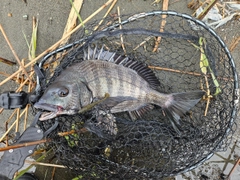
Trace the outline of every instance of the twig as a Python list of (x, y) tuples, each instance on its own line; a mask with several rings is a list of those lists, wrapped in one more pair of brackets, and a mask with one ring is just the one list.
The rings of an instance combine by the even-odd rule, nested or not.
[[(16, 112), (17, 114), (17, 109), (15, 109), (13, 113), (12, 113), (7, 121), (6, 120), (5, 127), (6, 131), (8, 131), (8, 123), (12, 118), (15, 114)], [(2, 141), (6, 136), (6, 144), (8, 147), (8, 133), (6, 134), (4, 134), (1, 139), (0, 142), (2, 142)], [(11, 128), (10, 129), (11, 131)]]
[[(0, 72), (0, 75), (2, 75), (6, 77), (9, 77), (11, 75), (4, 72)], [(12, 80), (17, 82), (18, 84), (21, 78), (14, 77), (10, 79), (12, 79)], [(26, 85), (30, 84), (29, 83), (28, 78), (27, 81), (25, 84)], [(25, 80), (24, 78), (23, 80)]]
[[(159, 29), (160, 32), (164, 32), (164, 28), (166, 24), (166, 19), (167, 15), (162, 15), (162, 19), (160, 27), (160, 31)], [(155, 45), (153, 51), (154, 52), (156, 52), (157, 51), (161, 40), (161, 36), (160, 36), (158, 37), (157, 38), (157, 39), (155, 43)], [(163, 6), (162, 10), (164, 11), (169, 9), (168, 8), (169, 0), (163, 0)]]
[(202, 3), (200, 0), (193, 0), (187, 4), (187, 7), (195, 11), (192, 15), (193, 17), (196, 13), (196, 9), (198, 9), (198, 8), (206, 3), (206, 1)]
[[(25, 173), (30, 170), (33, 166), (34, 165), (31, 165), (25, 169), (21, 171), (16, 175), (18, 176), (13, 179), (16, 180), (20, 177)], [(46, 158), (48, 154), (52, 152), (52, 149), (49, 150), (44, 154), (41, 156), (36, 160), (37, 162), (41, 161), (45, 158)]]
[(225, 171), (227, 167), (229, 162), (231, 162), (231, 158), (234, 152), (235, 152), (235, 147), (236, 149), (238, 140), (236, 141), (235, 141), (231, 149), (231, 151), (227, 158), (223, 158), (221, 159), (225, 159), (226, 163), (225, 161), (223, 168), (223, 173)]
[(204, 9), (202, 13), (199, 14), (197, 18), (201, 20), (204, 18), (209, 11), (218, 1), (219, 0), (212, 0), (208, 6)]
[(50, 140), (44, 139), (36, 141), (32, 142), (29, 142), (18, 144), (5, 147), (1, 147), (0, 150), (0, 152), (5, 151), (12, 149), (16, 149), (22, 147), (30, 146), (35, 145), (42, 143), (48, 142)]
[(16, 63), (9, 60), (5, 59), (1, 57), (0, 58), (0, 62), (2, 62), (6, 64), (11, 66), (16, 65)]
[[(20, 85), (15, 92), (19, 92), (24, 85), (26, 85), (26, 84), (28, 81), (28, 79), (26, 79), (23, 81), (24, 82), (20, 84)], [(31, 77), (33, 76), (35, 72), (33, 70), (30, 74), (30, 78)], [(35, 87), (36, 83), (35, 81), (34, 85), (33, 83), (31, 87)]]
[[(196, 76), (203, 76), (203, 74), (195, 72), (185, 71), (178, 70), (174, 69), (167, 68), (156, 66), (147, 66), (150, 68), (154, 70), (161, 70), (171, 72), (183, 74), (186, 74)], [(221, 80), (228, 81), (232, 81), (233, 83), (234, 79), (233, 78), (219, 77), (216, 78)], [(210, 75), (207, 75), (207, 77), (210, 77)]]
[[(120, 24), (119, 28), (122, 29), (121, 23), (120, 10), (119, 5), (117, 8), (118, 16), (119, 24)], [(120, 35), (121, 45), (123, 50), (126, 55), (126, 50), (123, 42), (123, 38), (122, 34)]]
[[(60, 136), (64, 136), (74, 134), (77, 132), (76, 130), (72, 129), (72, 130), (65, 132), (59, 132), (58, 135)], [(81, 130), (81, 129), (80, 128), (80, 130)], [(79, 130), (79, 132), (80, 132), (80, 131)]]
[(26, 110), (24, 120), (24, 126), (23, 127), (25, 131), (27, 127), (28, 114), (29, 110), (28, 112), (30, 104), (28, 104), (25, 108)]
[(16, 53), (11, 44), (9, 40), (6, 35), (5, 31), (3, 29), (1, 23), (0, 25), (0, 29), (4, 37), (12, 52), (15, 58), (18, 62), (18, 63), (22, 69), (23, 72), (29, 80), (29, 81), (32, 85), (33, 83), (28, 74), (25, 68), (22, 64)]
[(34, 165), (38, 165), (51, 167), (62, 168), (67, 168), (65, 166), (56, 164), (45, 163), (33, 161), (25, 160), (25, 163), (28, 163)]
[(232, 42), (234, 43), (231, 43), (230, 48), (231, 53), (236, 47), (239, 43), (240, 41), (240, 37), (239, 37)]
[[(5, 123), (6, 125), (7, 126), (10, 121), (13, 117), (17, 111), (17, 109), (13, 109), (15, 110), (13, 112)], [(7, 128), (6, 129), (7, 131)]]
[(56, 167), (53, 167), (52, 175), (51, 176), (51, 180), (54, 180), (55, 170), (56, 172)]
[(85, 128), (81, 128), (80, 130), (75, 130), (73, 129), (69, 131), (65, 132), (59, 132), (58, 135), (61, 136), (65, 136), (77, 133), (85, 133), (89, 131)]
[(106, 99), (110, 97), (111, 96), (107, 93), (106, 92), (104, 97), (105, 98), (103, 98), (99, 100), (89, 104), (85, 106), (80, 110), (77, 112), (80, 114), (90, 110), (90, 109), (99, 104), (106, 100)]
[(103, 17), (103, 18), (94, 29), (94, 31), (96, 31), (102, 23), (107, 16), (110, 12), (118, 0), (114, 0), (113, 2), (106, 13)]
[(237, 167), (238, 166), (240, 165), (240, 158), (238, 158), (238, 159), (231, 170), (227, 177), (228, 180), (230, 180), (230, 177), (233, 172)]
[(20, 110), (21, 109), (17, 108), (17, 114), (16, 112), (17, 116), (15, 122), (16, 120), (16, 123), (15, 132), (19, 132), (19, 128), (20, 114)]
[[(30, 62), (26, 65), (24, 67), (26, 68), (33, 64), (38, 60), (43, 57), (46, 53), (50, 52), (57, 48), (62, 41), (68, 37), (73, 33), (79, 29), (81, 26), (82, 28), (82, 24), (80, 24), (70, 32), (68, 33), (53, 45), (35, 58)], [(86, 19), (82, 22), (85, 23), (89, 21), (89, 20), (97, 14), (103, 9), (110, 4), (113, 0), (109, 0), (91, 15)], [(0, 86), (4, 84), (10, 79), (16, 75), (16, 74), (20, 72), (20, 70), (17, 71), (7, 78), (0, 83)]]
[(207, 75), (204, 75), (206, 84), (207, 92), (207, 100), (205, 109), (204, 114), (204, 116), (207, 116), (208, 108), (209, 108), (210, 100), (211, 97), (209, 87)]
[[(17, 113), (16, 121), (15, 132), (18, 132), (19, 131), (19, 127), (20, 115), (20, 110), (18, 107), (17, 110), (16, 115)], [(24, 65), (24, 60), (22, 60), (21, 64)], [(20, 87), (22, 83), (22, 79), (20, 82)], [(22, 91), (22, 88), (19, 88), (20, 91)], [(20, 72), (19, 75), (17, 76), (20, 76)]]
[(152, 38), (152, 36), (148, 36), (150, 37), (145, 38), (143, 42), (142, 42), (134, 48), (133, 47), (133, 51), (137, 50), (138, 48), (142, 46), (148, 41)]
[[(14, 126), (16, 123), (16, 121), (14, 121), (12, 125), (11, 124), (10, 128), (7, 128), (9, 121), (11, 120), (15, 113), (17, 113), (17, 109), (15, 109), (11, 116), (9, 118), (6, 122), (5, 125), (6, 123), (6, 131), (2, 137), (1, 136), (0, 142), (2, 142), (2, 141)], [(26, 110), (25, 108), (22, 113), (21, 112), (20, 117), (23, 115)]]

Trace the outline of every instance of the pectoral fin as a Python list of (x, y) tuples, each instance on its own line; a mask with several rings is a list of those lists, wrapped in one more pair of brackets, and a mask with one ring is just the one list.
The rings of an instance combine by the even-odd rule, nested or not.
[(104, 109), (112, 109), (112, 108), (117, 106), (122, 103), (130, 100), (135, 100), (135, 98), (130, 97), (118, 96), (116, 97), (110, 97), (106, 99), (106, 100), (101, 103), (101, 107)]
[(126, 111), (135, 111), (141, 109), (141, 108), (146, 106), (146, 104), (141, 100), (137, 100), (133, 99), (135, 100), (130, 100), (124, 101), (118, 104), (111, 108), (111, 113), (114, 113)]

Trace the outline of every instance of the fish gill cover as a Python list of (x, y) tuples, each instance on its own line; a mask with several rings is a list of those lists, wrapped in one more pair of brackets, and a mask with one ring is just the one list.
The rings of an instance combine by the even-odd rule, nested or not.
[[(164, 108), (156, 105), (143, 109), (135, 114), (134, 118), (127, 112), (114, 113), (109, 115), (109, 109), (102, 106), (98, 103), (84, 111), (70, 115), (60, 115), (52, 119), (38, 122), (42, 129), (46, 130), (53, 125), (57, 119), (60, 125), (48, 136), (51, 140), (48, 147), (53, 147), (56, 155), (62, 164), (68, 167), (83, 179), (158, 179), (191, 170), (212, 156), (214, 152), (225, 150), (229, 143), (235, 128), (235, 117), (237, 112), (238, 94), (238, 82), (234, 62), (226, 46), (218, 35), (203, 23), (188, 16), (169, 11), (165, 12), (158, 11), (147, 13), (143, 13), (128, 17), (123, 16), (121, 25), (114, 19), (106, 19), (97, 32), (93, 30), (97, 23), (86, 26), (88, 34), (82, 29), (74, 35), (72, 42), (73, 48), (63, 47), (58, 51), (67, 50), (62, 52), (60, 64), (53, 72), (51, 66), (45, 70), (47, 79), (46, 84), (42, 82), (42, 93), (56, 81), (60, 75), (70, 67), (77, 65), (81, 66), (81, 62), (91, 59), (110, 61), (118, 61), (116, 64), (127, 67), (126, 63), (131, 61), (138, 62), (136, 66), (131, 68), (147, 81), (152, 79), (153, 88), (159, 92), (167, 94), (200, 91), (205, 91), (204, 95), (186, 112), (177, 120), (165, 113)], [(44, 64), (55, 63), (57, 53), (52, 53)], [(150, 79), (142, 73), (139, 67), (144, 67), (150, 74)], [(92, 102), (103, 102), (109, 97), (103, 97), (99, 99), (94, 98)], [(104, 117), (109, 117), (109, 121), (99, 118), (100, 114)], [(62, 97), (70, 92), (63, 91)], [(158, 84), (153, 78), (158, 78)], [(69, 79), (70, 83), (75, 80)], [(184, 101), (181, 106), (185, 106)], [(140, 112), (140, 116), (135, 115)], [(116, 131), (112, 132), (114, 127)], [(150, 73), (149, 69), (154, 73)]]

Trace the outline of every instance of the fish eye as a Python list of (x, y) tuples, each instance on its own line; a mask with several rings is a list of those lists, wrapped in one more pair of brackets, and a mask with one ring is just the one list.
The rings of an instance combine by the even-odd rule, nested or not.
[(68, 95), (69, 91), (67, 88), (64, 87), (62, 88), (58, 91), (58, 95), (61, 97), (64, 97)]

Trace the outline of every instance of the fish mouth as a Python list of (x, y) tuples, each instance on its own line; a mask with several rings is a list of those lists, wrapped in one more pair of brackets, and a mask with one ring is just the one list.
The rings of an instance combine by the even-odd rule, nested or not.
[[(34, 107), (38, 109), (42, 109), (48, 111), (53, 111), (51, 112), (56, 111), (58, 110), (58, 106), (56, 105), (52, 105), (50, 104), (37, 102), (37, 103), (34, 104)], [(59, 107), (61, 107), (60, 105)]]
[(74, 110), (70, 110), (72, 109), (68, 110), (65, 109), (61, 106), (53, 105), (44, 103), (40, 103), (38, 102), (34, 104), (34, 106), (35, 108), (45, 110), (49, 112), (43, 112), (39, 118), (40, 121), (44, 121), (47, 120), (52, 119), (60, 115), (67, 114), (74, 114), (77, 112)]

